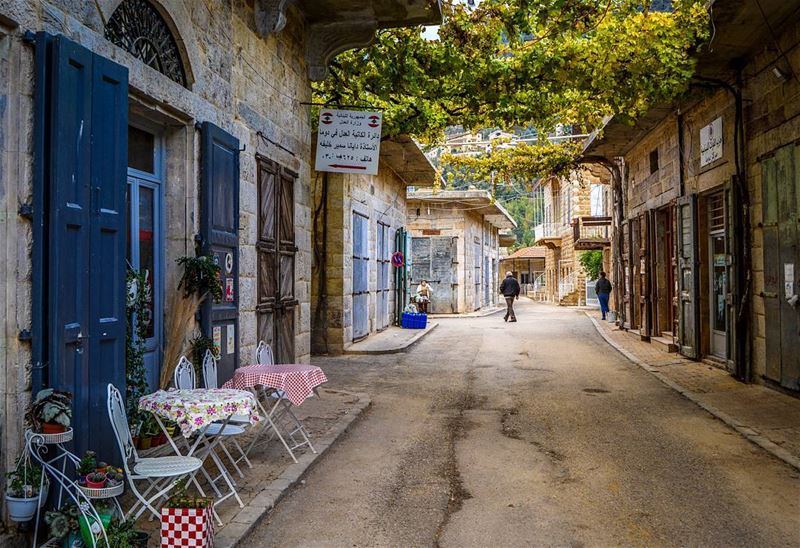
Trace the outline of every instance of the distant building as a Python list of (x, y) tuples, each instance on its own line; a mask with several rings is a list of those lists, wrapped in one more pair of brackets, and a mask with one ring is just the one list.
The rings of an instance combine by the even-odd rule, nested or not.
[(594, 172), (582, 169), (573, 172), (567, 177), (545, 179), (539, 183), (544, 200), (544, 222), (535, 227), (534, 244), (546, 248), (544, 284), (546, 288), (544, 300), (563, 305), (582, 305), (586, 303), (586, 274), (578, 258), (587, 251), (604, 251), (607, 264), (610, 260), (610, 246), (611, 228), (609, 176), (599, 169)]
[(410, 238), (410, 282), (412, 291), (424, 278), (433, 286), (433, 294), (430, 313), (466, 313), (497, 304), (497, 274), (500, 257), (500, 230), (515, 228), (516, 223), (507, 211), (485, 190), (466, 190), (462, 191), (417, 191), (409, 193), (407, 221)]
[(509, 256), (501, 258), (498, 277), (501, 281), (509, 271), (513, 273), (522, 286), (524, 291), (533, 296), (534, 294), (544, 298), (546, 285), (545, 268), (547, 248), (542, 246), (531, 246), (517, 250)]

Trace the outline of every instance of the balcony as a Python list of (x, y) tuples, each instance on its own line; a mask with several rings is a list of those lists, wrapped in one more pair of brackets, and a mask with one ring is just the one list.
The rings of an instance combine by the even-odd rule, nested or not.
[(534, 227), (534, 245), (545, 246), (551, 248), (560, 247), (562, 238), (560, 229), (563, 227), (558, 223), (543, 223)]
[(612, 218), (609, 216), (584, 216), (573, 219), (572, 223), (574, 234), (574, 248), (581, 251), (590, 250), (600, 250), (610, 245), (611, 225)]

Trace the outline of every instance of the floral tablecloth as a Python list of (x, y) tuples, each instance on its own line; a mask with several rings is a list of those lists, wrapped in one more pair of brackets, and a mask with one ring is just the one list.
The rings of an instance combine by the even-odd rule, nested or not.
[(149, 411), (178, 424), (184, 436), (188, 436), (214, 422), (222, 421), (233, 415), (249, 416), (251, 424), (258, 423), (257, 404), (252, 393), (242, 390), (221, 388), (215, 389), (163, 390), (141, 397), (139, 401), (139, 410)]

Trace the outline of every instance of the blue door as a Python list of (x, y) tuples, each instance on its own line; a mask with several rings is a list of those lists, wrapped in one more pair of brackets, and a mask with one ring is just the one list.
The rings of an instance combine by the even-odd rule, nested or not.
[(123, 390), (125, 386), (125, 219), (128, 92), (127, 69), (62, 37), (54, 37), (51, 49), (37, 50), (37, 54), (51, 56), (48, 70), (39, 75), (47, 81), (38, 81), (37, 85), (47, 86), (47, 96), (38, 108), (49, 107), (44, 155), (48, 158), (44, 177), (49, 187), (46, 222), (48, 232), (46, 278), (46, 359), (48, 366), (47, 385), (73, 393), (73, 422), (76, 450), (94, 449), (106, 460), (118, 460), (118, 451), (107, 416), (106, 385), (111, 382)]
[(203, 306), (201, 323), (204, 334), (214, 340), (219, 352), (218, 373), (220, 385), (231, 378), (239, 362), (239, 313), (238, 276), (239, 254), (238, 248), (239, 216), (239, 140), (213, 124), (206, 122), (202, 124), (201, 209), (201, 222), (202, 252), (213, 255), (220, 268), (223, 297), (219, 303), (207, 299)]
[(353, 300), (352, 312), (353, 316), (353, 333), (352, 337), (355, 342), (369, 335), (369, 245), (368, 238), (369, 218), (353, 211), (353, 290), (352, 294)]

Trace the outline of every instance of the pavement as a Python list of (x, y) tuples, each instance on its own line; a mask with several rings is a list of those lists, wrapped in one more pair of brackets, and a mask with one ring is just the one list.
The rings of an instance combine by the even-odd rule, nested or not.
[(724, 370), (705, 363), (691, 360), (674, 353), (668, 353), (630, 333), (617, 328), (613, 323), (601, 320), (599, 311), (586, 312), (602, 336), (615, 348), (632, 361), (734, 429), (751, 441), (800, 471), (800, 398), (790, 396), (761, 385), (741, 383)]
[(610, 347), (583, 312), (520, 300), (517, 324), (505, 324), (500, 316), (441, 321), (438, 329), (404, 354), (316, 358), (312, 361), (326, 370), (330, 388), (369, 393), (373, 404), (266, 518), (258, 521), (242, 545), (253, 546), (601, 546), (620, 545), (695, 546), (800, 546), (800, 474)]
[(426, 328), (422, 329), (406, 329), (394, 326), (391, 326), (381, 332), (373, 334), (363, 340), (353, 344), (345, 350), (345, 354), (392, 354), (406, 351), (436, 328), (439, 325), (435, 322), (428, 321)]
[(460, 314), (429, 314), (429, 318), (442, 319), (469, 319), (490, 316), (506, 310), (506, 306), (491, 306), (468, 313)]

